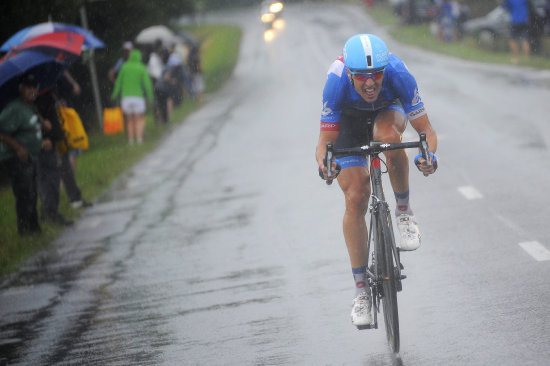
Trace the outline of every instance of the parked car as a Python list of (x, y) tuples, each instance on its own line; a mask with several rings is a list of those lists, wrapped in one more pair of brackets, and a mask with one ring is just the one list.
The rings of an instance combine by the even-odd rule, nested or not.
[[(498, 6), (485, 16), (469, 20), (465, 22), (463, 28), (466, 33), (475, 35), (482, 45), (490, 47), (494, 49), (499, 38), (508, 39), (510, 30), (510, 16), (507, 10), (501, 6)], [(541, 39), (544, 33), (545, 17), (545, 4), (546, 0), (530, 0), (532, 5), (532, 11), (529, 29), (529, 41), (534, 52), (540, 49)]]

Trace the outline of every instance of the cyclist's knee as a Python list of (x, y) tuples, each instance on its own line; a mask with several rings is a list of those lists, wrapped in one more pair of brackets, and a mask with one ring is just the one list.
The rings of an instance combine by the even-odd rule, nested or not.
[(390, 143), (394, 143), (401, 142), (402, 135), (406, 127), (406, 123), (407, 121), (403, 115), (395, 111), (387, 111), (382, 115), (377, 118), (374, 130), (374, 139), (380, 141)]
[(349, 189), (344, 192), (345, 195), (346, 209), (348, 212), (352, 212), (358, 215), (365, 215), (367, 211), (368, 207), (368, 203), (370, 194), (370, 188), (367, 186), (359, 189)]

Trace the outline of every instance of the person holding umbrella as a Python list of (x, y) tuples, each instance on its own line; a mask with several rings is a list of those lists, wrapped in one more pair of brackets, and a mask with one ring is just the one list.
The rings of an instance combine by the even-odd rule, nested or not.
[(52, 128), (47, 120), (42, 120), (36, 112), (33, 105), (38, 95), (39, 85), (37, 78), (34, 74), (27, 73), (22, 75), (18, 84), (19, 97), (8, 104), (0, 113), (0, 160), (3, 164), (11, 180), (13, 191), (16, 201), (17, 228), (20, 235), (32, 234), (42, 232), (38, 223), (37, 204), (37, 187), (36, 183), (37, 173), (37, 156), (42, 147), (42, 140), (41, 123), (46, 128)]

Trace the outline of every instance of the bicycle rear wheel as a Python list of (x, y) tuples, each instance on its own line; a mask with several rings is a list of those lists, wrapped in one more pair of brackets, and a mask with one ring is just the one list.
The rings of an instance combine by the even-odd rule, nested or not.
[(377, 219), (377, 253), (380, 270), (380, 274), (382, 277), (382, 288), (383, 292), (382, 301), (387, 340), (394, 353), (398, 353), (400, 348), (399, 323), (397, 297), (397, 285), (396, 272), (394, 269), (395, 263), (392, 248), (393, 244), (392, 242), (390, 214), (387, 208), (381, 207)]

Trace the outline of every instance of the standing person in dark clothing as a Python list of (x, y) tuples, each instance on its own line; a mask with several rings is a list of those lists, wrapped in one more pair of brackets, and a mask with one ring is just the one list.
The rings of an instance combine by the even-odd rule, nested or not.
[(62, 214), (58, 212), (60, 194), (61, 162), (57, 150), (57, 144), (64, 140), (64, 134), (58, 119), (56, 108), (56, 102), (52, 92), (48, 91), (37, 98), (36, 105), (38, 112), (51, 123), (51, 129), (47, 130), (43, 129), (43, 139), (42, 148), (38, 155), (38, 190), (41, 202), (41, 216), (43, 220), (49, 221), (59, 225), (68, 226), (73, 224), (73, 221), (67, 219)]
[[(92, 206), (93, 204), (83, 199), (81, 191), (76, 180), (76, 157), (81, 154), (81, 149), (70, 149), (60, 154), (61, 164), (60, 175), (61, 173), (61, 180), (65, 189), (66, 193), (73, 208), (86, 207)], [(67, 70), (58, 80), (56, 84), (55, 91), (56, 97), (58, 98), (57, 102), (59, 107), (65, 107), (74, 108), (73, 96), (79, 95), (81, 90), (79, 84), (73, 78)]]
[[(41, 121), (33, 106), (38, 94), (38, 82), (35, 76), (31, 74), (26, 74), (21, 78), (19, 86), (20, 97), (7, 105), (0, 113), (0, 158), (11, 180), (13, 191), (16, 201), (17, 228), (20, 235), (37, 233), (41, 231), (38, 221), (37, 206), (37, 189), (36, 182), (37, 172), (36, 168), (37, 156), (42, 146)], [(43, 121), (44, 125), (48, 126), (49, 122)]]

